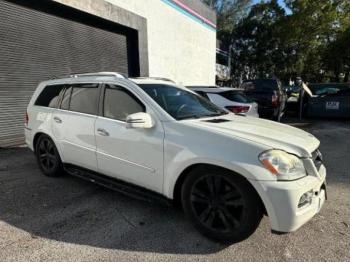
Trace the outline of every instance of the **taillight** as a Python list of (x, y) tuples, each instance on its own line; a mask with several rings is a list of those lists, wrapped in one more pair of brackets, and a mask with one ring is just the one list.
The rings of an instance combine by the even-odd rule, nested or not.
[(271, 99), (272, 103), (272, 106), (277, 107), (279, 106), (279, 101), (278, 96), (276, 92), (276, 90), (272, 96), (272, 101)]
[(28, 114), (26, 111), (25, 118), (25, 124), (27, 127), (29, 120)]
[(249, 111), (250, 107), (248, 106), (226, 106), (225, 108), (232, 112), (236, 114), (241, 113), (245, 113)]

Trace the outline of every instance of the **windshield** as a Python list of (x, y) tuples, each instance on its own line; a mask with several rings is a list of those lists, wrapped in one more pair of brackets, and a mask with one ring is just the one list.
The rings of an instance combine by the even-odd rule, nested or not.
[(177, 120), (193, 118), (199, 118), (211, 116), (219, 116), (227, 113), (227, 112), (213, 104), (209, 101), (205, 99), (198, 95), (180, 88), (171, 85), (159, 84), (139, 84), (140, 87), (156, 102), (168, 113)]

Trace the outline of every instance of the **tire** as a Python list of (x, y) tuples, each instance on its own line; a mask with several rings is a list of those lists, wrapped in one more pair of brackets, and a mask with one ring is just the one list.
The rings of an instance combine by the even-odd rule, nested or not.
[(38, 139), (37, 143), (36, 144), (35, 151), (36, 157), (39, 167), (43, 174), (49, 177), (56, 177), (60, 176), (64, 174), (63, 165), (57, 149), (54, 143), (51, 138), (46, 135), (41, 135)]
[(208, 167), (204, 167), (191, 171), (188, 175), (182, 187), (181, 198), (184, 212), (197, 230), (202, 234), (207, 237), (220, 242), (232, 243), (241, 241), (253, 234), (259, 225), (263, 214), (261, 200), (254, 189), (247, 180), (238, 175), (223, 169)]

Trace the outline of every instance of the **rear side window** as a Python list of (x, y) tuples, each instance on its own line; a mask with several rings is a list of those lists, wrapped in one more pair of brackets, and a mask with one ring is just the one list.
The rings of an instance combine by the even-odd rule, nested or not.
[(34, 105), (48, 107), (52, 108), (56, 108), (58, 105), (60, 94), (64, 88), (64, 85), (51, 85), (45, 87), (38, 97)]
[[(98, 84), (79, 84), (75, 85), (72, 85), (71, 88), (72, 88), (71, 93), (69, 104), (69, 110), (72, 111), (89, 114), (97, 114), (98, 102)], [(67, 107), (65, 100), (63, 100), (63, 104)], [(63, 98), (67, 100), (66, 96)], [(69, 97), (69, 92), (67, 94)], [(67, 91), (69, 90), (68, 88)]]
[(226, 92), (222, 92), (218, 95), (220, 95), (225, 98), (231, 101), (243, 103), (250, 103), (253, 101), (241, 92), (235, 91), (224, 91)]
[(104, 102), (103, 113), (105, 117), (114, 119), (122, 121), (125, 121), (127, 116), (130, 114), (141, 112), (145, 112), (145, 106), (129, 91), (121, 87), (112, 85), (106, 85), (104, 98)]

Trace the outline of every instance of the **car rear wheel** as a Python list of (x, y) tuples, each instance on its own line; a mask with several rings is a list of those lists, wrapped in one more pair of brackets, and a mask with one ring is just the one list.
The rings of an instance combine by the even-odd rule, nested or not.
[(49, 137), (45, 135), (41, 135), (38, 140), (36, 144), (36, 156), (39, 167), (43, 173), (47, 176), (52, 177), (56, 177), (62, 175), (63, 173), (62, 163), (59, 154), (55, 145), (53, 141)]
[(182, 201), (184, 212), (194, 225), (203, 235), (221, 242), (237, 242), (245, 239), (254, 233), (260, 222), (262, 217), (262, 210), (259, 197), (247, 180), (239, 176), (225, 170), (210, 167), (208, 168), (202, 168), (195, 170), (189, 174), (183, 185), (182, 192)]

